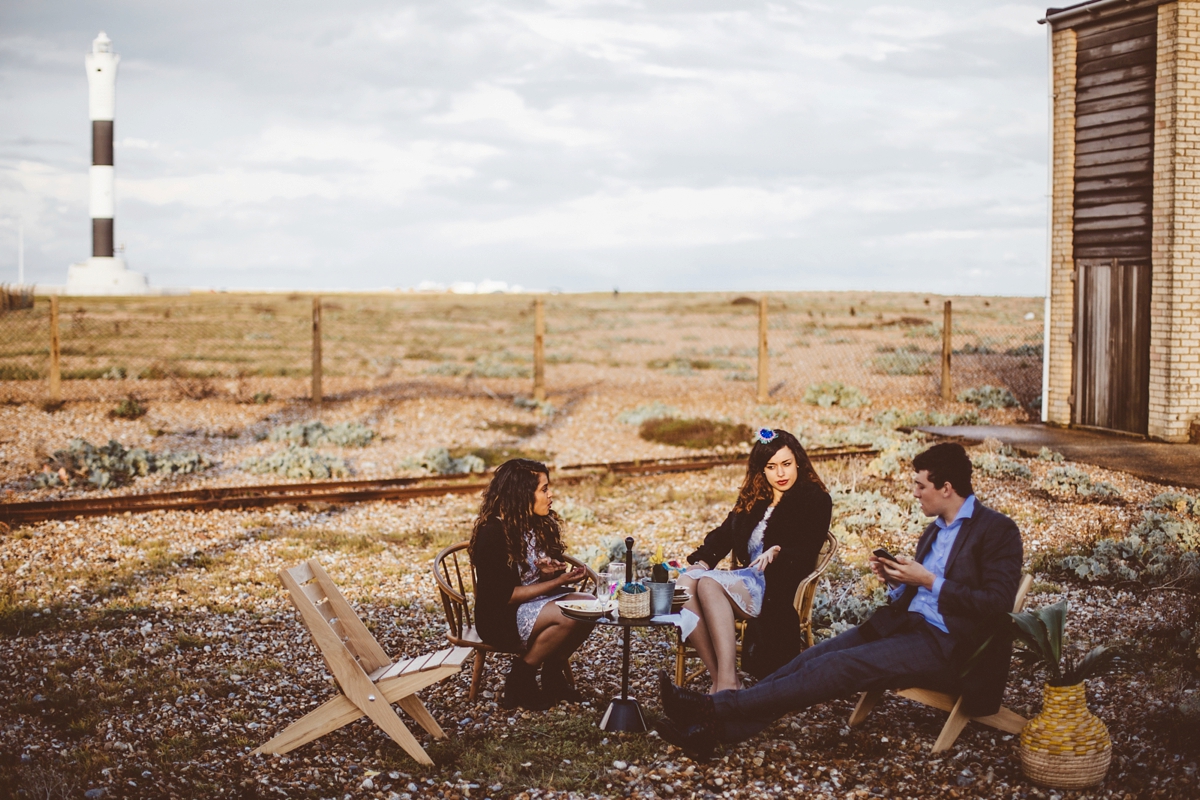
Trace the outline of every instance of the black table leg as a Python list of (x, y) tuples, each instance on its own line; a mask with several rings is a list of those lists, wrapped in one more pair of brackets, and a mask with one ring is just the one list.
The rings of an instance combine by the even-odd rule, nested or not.
[(623, 626), (623, 652), (621, 696), (612, 700), (600, 724), (602, 730), (618, 732), (644, 732), (647, 728), (637, 701), (628, 697), (631, 653), (631, 632), (629, 626)]

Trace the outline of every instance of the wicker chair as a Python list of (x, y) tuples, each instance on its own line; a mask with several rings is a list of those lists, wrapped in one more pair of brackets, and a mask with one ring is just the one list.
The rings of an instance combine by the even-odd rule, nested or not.
[[(476, 699), (488, 653), (498, 652), (480, 639), (475, 627), (472, 609), (476, 576), (467, 551), (469, 543), (465, 541), (447, 547), (436, 555), (433, 565), (433, 573), (439, 589), (447, 624), (447, 640), (457, 646), (474, 648), (475, 654), (469, 700)], [(597, 574), (584, 563), (570, 556), (564, 556), (563, 560), (576, 567), (584, 567), (587, 576), (580, 582), (579, 591), (594, 591), (599, 581)]]
[[(818, 580), (832, 562), (840, 545), (832, 532), (826, 532), (826, 538), (813, 571), (801, 581), (797, 588), (794, 603), (799, 619), (799, 625), (807, 647), (815, 644), (812, 626), (812, 615)], [(676, 648), (675, 682), (681, 686), (704, 673), (703, 666), (688, 673), (686, 669), (686, 658), (697, 656), (696, 651), (683, 640), (679, 639)], [(746, 624), (744, 620), (739, 620), (734, 623), (737, 631), (737, 652), (740, 659)]]

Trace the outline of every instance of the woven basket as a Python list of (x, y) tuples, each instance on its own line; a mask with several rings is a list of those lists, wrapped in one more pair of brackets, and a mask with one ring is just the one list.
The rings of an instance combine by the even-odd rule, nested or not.
[(1112, 757), (1111, 739), (1103, 722), (1087, 709), (1085, 684), (1081, 683), (1073, 686), (1063, 687), (1044, 686), (1043, 711), (1025, 725), (1020, 736), (1020, 750), (1023, 772), (1031, 780), (1047, 787), (1073, 789), (1096, 785), (1104, 778)]
[(621, 589), (618, 593), (618, 605), (619, 615), (628, 619), (650, 617), (650, 591), (630, 594)]

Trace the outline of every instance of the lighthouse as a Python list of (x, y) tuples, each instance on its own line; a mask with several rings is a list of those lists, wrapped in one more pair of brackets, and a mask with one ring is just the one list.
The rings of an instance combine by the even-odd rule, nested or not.
[(116, 72), (120, 57), (113, 52), (111, 40), (102, 30), (92, 44), (92, 51), (84, 57), (89, 87), (89, 113), (91, 124), (92, 158), (89, 177), (92, 255), (83, 262), (69, 265), (66, 292), (70, 295), (131, 295), (148, 293), (146, 276), (128, 270), (123, 258), (115, 257), (114, 238), (115, 196), (115, 177), (113, 153)]

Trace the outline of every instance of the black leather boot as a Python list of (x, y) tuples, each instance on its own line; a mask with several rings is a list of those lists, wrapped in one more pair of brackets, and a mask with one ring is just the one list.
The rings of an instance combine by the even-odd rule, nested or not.
[(706, 761), (712, 758), (714, 749), (719, 742), (717, 734), (717, 722), (714, 718), (696, 725), (686, 726), (680, 725), (667, 718), (661, 718), (655, 726), (661, 738), (671, 744), (682, 749), (688, 756), (697, 761)]
[(543, 694), (537, 683), (537, 667), (528, 665), (519, 657), (514, 659), (506, 679), (500, 705), (507, 710), (517, 707), (538, 711), (548, 709), (552, 704)]
[(675, 685), (665, 670), (659, 670), (660, 701), (665, 714), (676, 723), (685, 727), (708, 721), (715, 720), (715, 709), (712, 698), (708, 695)]
[(562, 701), (576, 703), (580, 702), (586, 698), (572, 685), (567, 675), (567, 661), (552, 660), (548, 659), (542, 666), (541, 686), (543, 695), (549, 703), (556, 703)]

